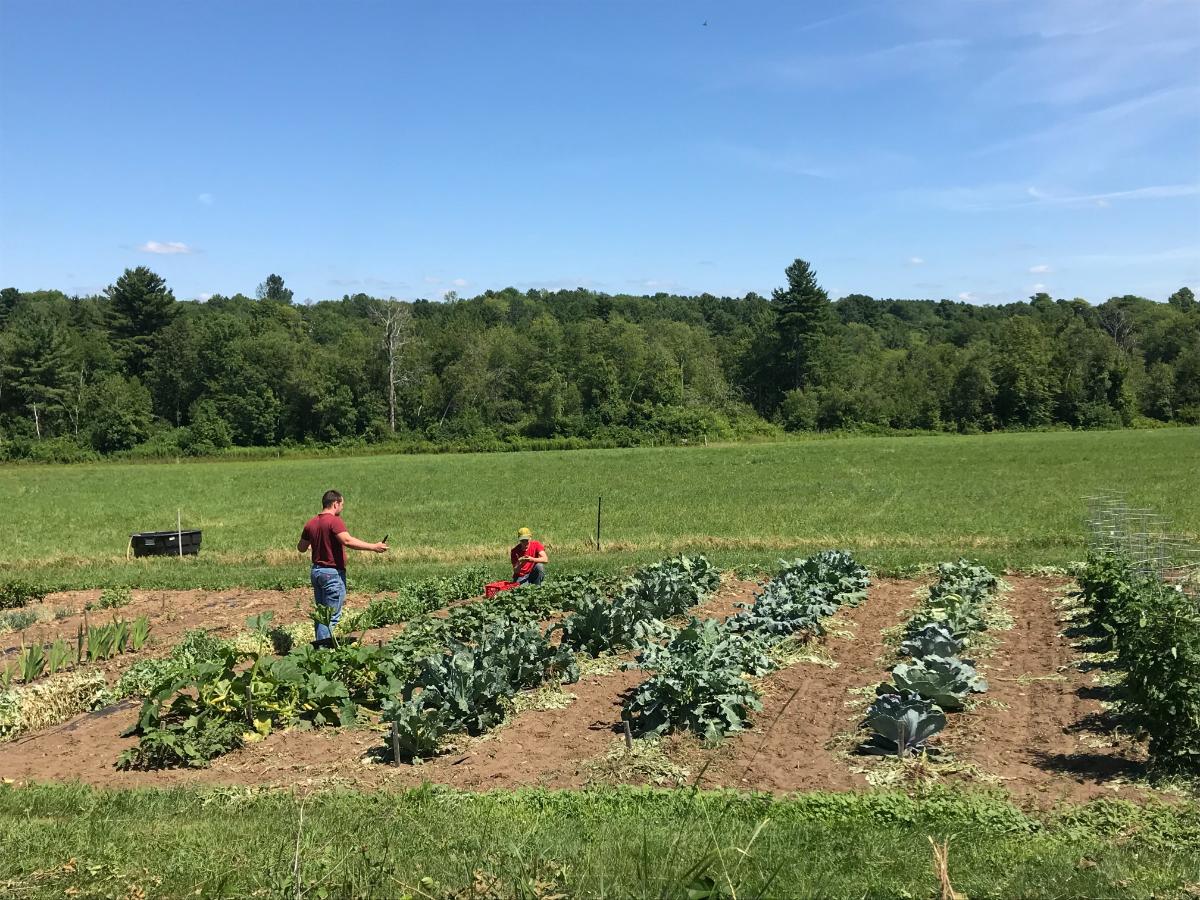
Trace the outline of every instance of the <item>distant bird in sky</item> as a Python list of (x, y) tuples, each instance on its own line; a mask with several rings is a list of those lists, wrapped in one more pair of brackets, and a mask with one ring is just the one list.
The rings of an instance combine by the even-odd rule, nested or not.
[(702, 24), (703, 27), (707, 27), (708, 25), (708, 23), (706, 19)]

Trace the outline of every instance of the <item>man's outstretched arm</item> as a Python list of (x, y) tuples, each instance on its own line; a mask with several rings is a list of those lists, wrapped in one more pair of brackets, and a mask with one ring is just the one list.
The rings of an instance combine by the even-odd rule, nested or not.
[(337, 533), (338, 540), (347, 548), (380, 553), (388, 551), (388, 546), (385, 542), (368, 543), (351, 536), (348, 531)]

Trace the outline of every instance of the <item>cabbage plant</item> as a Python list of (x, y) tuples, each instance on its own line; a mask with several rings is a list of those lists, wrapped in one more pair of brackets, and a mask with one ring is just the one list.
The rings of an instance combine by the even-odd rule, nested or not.
[(926, 742), (945, 727), (946, 718), (941, 708), (931, 701), (913, 693), (905, 691), (893, 692), (882, 692), (870, 707), (862, 724), (872, 732), (871, 740), (861, 748), (868, 752), (909, 755), (922, 751)]
[(965, 698), (971, 693), (980, 693), (987, 690), (986, 680), (967, 662), (956, 657), (930, 656), (897, 665), (892, 672), (892, 679), (898, 689), (914, 693), (934, 702), (945, 710), (957, 710), (962, 708)]

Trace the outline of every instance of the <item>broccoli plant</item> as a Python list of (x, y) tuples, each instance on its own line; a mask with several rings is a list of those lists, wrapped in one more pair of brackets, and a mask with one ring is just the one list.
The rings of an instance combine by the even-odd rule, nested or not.
[(621, 713), (640, 734), (662, 734), (673, 729), (686, 729), (701, 735), (707, 744), (715, 744), (728, 733), (742, 730), (746, 725), (751, 711), (759, 711), (762, 707), (757, 691), (744, 679), (736, 668), (725, 666), (712, 666), (694, 655), (668, 655), (660, 660), (656, 675), (639, 685)]
[(774, 665), (767, 653), (768, 645), (765, 639), (753, 632), (733, 632), (724, 624), (714, 619), (700, 619), (692, 617), (683, 628), (669, 627), (663, 636), (666, 640), (662, 643), (647, 643), (640, 646), (636, 667), (647, 669), (659, 669), (671, 656), (688, 656), (698, 665), (704, 667), (732, 667), (738, 671), (752, 675), (760, 675), (772, 670)]

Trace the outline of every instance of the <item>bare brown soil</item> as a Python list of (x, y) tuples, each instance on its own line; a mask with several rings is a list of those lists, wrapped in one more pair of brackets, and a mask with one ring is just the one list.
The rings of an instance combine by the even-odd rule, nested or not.
[[(118, 736), (136, 717), (137, 705), (129, 702), (0, 746), (0, 775), (18, 780), (81, 780), (92, 784), (118, 786), (210, 783), (309, 787), (337, 784), (379, 788), (434, 782), (472, 790), (527, 785), (580, 788), (592, 778), (590, 765), (620, 740), (620, 710), (628, 694), (645, 673), (620, 671), (587, 677), (564, 689), (576, 697), (565, 709), (526, 710), (483, 738), (463, 739), (444, 754), (423, 764), (394, 766), (383, 761), (384, 733), (372, 727), (283, 732), (216, 760), (208, 770), (117, 773), (112, 761), (134, 741)], [(938, 743), (967, 772), (946, 777), (997, 780), (1018, 797), (1042, 804), (1102, 796), (1137, 796), (1145, 791), (1122, 780), (1141, 771), (1140, 748), (1113, 740), (1105, 729), (1103, 691), (1078, 665), (1079, 657), (1054, 606), (1062, 579), (1012, 577), (1012, 591), (1000, 599), (1014, 617), (1013, 630), (993, 633), (998, 642), (978, 664), (992, 688), (972, 709), (954, 716)], [(775, 791), (866, 789), (871, 761), (846, 753), (865, 704), (863, 691), (883, 681), (895, 657), (880, 632), (903, 621), (919, 601), (920, 581), (884, 579), (874, 583), (864, 604), (839, 614), (821, 650), (838, 664), (834, 667), (803, 661), (763, 678), (764, 709), (753, 728), (709, 750), (687, 737), (673, 737), (662, 745), (672, 761), (687, 768), (697, 784)], [(215, 596), (205, 623), (211, 628), (228, 608), (227, 625), (234, 628), (258, 609), (243, 602), (266, 592)], [(722, 618), (751, 597), (753, 583), (729, 581), (697, 612)]]
[(1034, 797), (1047, 806), (1061, 800), (1085, 800), (1100, 796), (1135, 797), (1145, 790), (1125, 782), (1142, 774), (1146, 759), (1143, 746), (1115, 735), (1104, 702), (1113, 699), (1111, 690), (1095, 683), (1095, 674), (1103, 669), (1080, 664), (1080, 651), (1073, 645), (1087, 640), (1059, 616), (1053, 604), (1062, 600), (1067, 583), (1064, 579), (1009, 577), (1012, 591), (1000, 598), (1015, 620), (1013, 630), (997, 634), (1001, 643), (978, 663), (980, 671), (988, 678), (989, 690), (970, 711), (951, 717), (941, 743), (957, 757), (969, 759), (984, 771), (998, 776), (1013, 793)]

